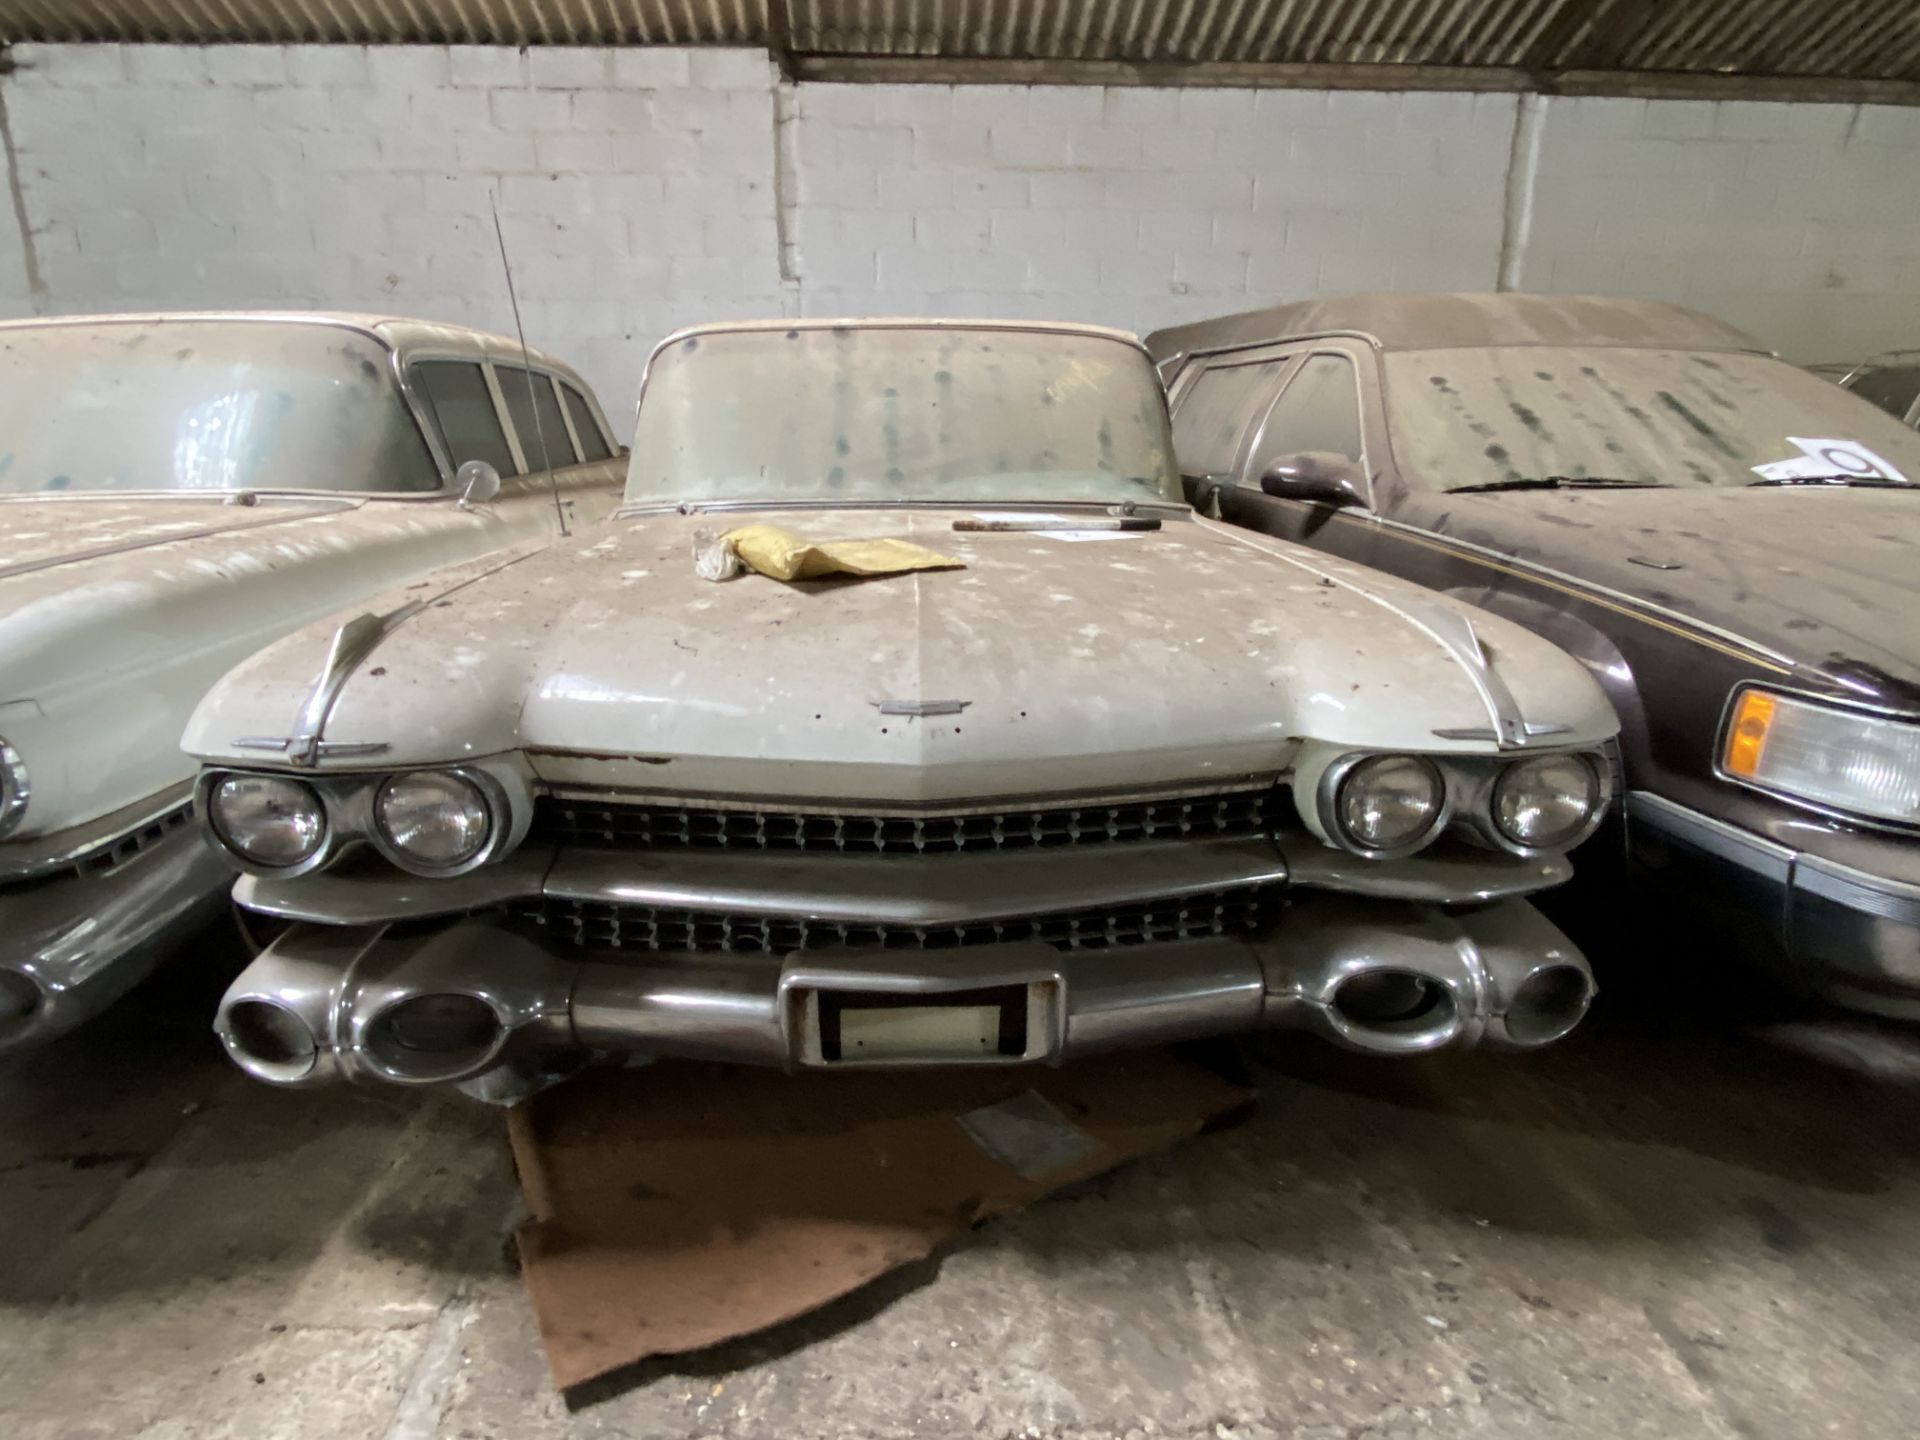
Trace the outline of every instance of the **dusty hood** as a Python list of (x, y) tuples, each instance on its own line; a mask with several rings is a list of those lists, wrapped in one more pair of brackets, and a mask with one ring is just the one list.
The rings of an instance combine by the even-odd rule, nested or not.
[(231, 506), (214, 499), (114, 499), (90, 497), (67, 498), (11, 498), (0, 502), (0, 533), (7, 543), (0, 555), (0, 580), (136, 552), (142, 550), (305, 518), (317, 508), (336, 509), (353, 504), (349, 501), (277, 502), (267, 506)]
[[(784, 584), (753, 575), (718, 584), (696, 578), (691, 557), (696, 531), (721, 531), (741, 517), (668, 515), (622, 520), (484, 575), (457, 575), (428, 606), (396, 629), (347, 685), (324, 734), (332, 744), (385, 744), (382, 766), (525, 748), (546, 778), (678, 792), (916, 799), (1106, 788), (1271, 773), (1285, 767), (1299, 737), (1435, 750), (1490, 747), (1436, 736), (1435, 730), (1489, 728), (1489, 708), (1462, 661), (1417, 618), (1461, 609), (1412, 586), (1210, 523), (1173, 519), (1159, 532), (1078, 541), (1042, 534), (954, 532), (952, 510), (805, 512), (763, 517), (815, 538), (901, 535), (966, 561), (966, 569), (869, 580)], [(259, 763), (231, 742), (238, 736), (285, 735), (313, 681), (327, 637), (312, 629), (240, 667), (202, 705), (186, 738), (193, 753)], [(1575, 662), (1527, 632), (1476, 612), (1475, 625), (1527, 721), (1563, 727), (1567, 743), (1598, 740), (1614, 729), (1605, 701)]]
[(1806, 489), (1579, 491), (1449, 496), (1436, 528), (1461, 539), (1507, 551), (1694, 617), (1811, 666), (1857, 680), (1873, 671), (1908, 691), (1907, 704), (1920, 698), (1920, 561), (1920, 493), (1866, 489)]

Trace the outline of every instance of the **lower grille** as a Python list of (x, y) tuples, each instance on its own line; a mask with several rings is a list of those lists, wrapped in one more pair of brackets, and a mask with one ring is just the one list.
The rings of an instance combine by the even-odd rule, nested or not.
[(1204, 838), (1264, 833), (1275, 827), (1281, 793), (1268, 786), (1258, 790), (1125, 803), (1110, 803), (981, 814), (894, 817), (873, 815), (742, 810), (582, 801), (548, 796), (537, 800), (531, 838), (537, 842), (605, 848), (699, 847), (876, 854), (937, 854), (1159, 839)]
[(805, 918), (687, 910), (545, 897), (515, 908), (514, 914), (577, 946), (637, 951), (689, 951), (711, 953), (780, 953), (828, 947), (933, 950), (1017, 942), (1040, 942), (1068, 952), (1250, 933), (1271, 922), (1278, 913), (1282, 886), (1251, 886), (1101, 909), (942, 927), (849, 924)]

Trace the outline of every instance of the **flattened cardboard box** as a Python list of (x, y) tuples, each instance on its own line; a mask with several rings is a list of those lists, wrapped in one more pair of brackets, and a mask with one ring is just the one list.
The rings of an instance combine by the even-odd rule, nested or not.
[(1159, 1051), (1085, 1061), (1072, 1067), (819, 1074), (676, 1063), (598, 1074), (539, 1096), (510, 1112), (510, 1136), (532, 1219), (517, 1233), (522, 1267), (556, 1386), (569, 1388), (646, 1357), (696, 1350), (795, 1318), (925, 1254), (985, 1217), (1013, 1211), (1052, 1191), (1196, 1133), (1208, 1120), (1251, 1102), (1253, 1093)]

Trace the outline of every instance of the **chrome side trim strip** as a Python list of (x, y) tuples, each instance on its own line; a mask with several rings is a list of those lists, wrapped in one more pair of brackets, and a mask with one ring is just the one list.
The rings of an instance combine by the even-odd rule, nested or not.
[(1738, 633), (1713, 624), (1671, 607), (1663, 606), (1548, 565), (1451, 535), (1374, 514), (1370, 517), (1377, 526), (1472, 553), (1608, 599), (1616, 603), (1652, 614), (1737, 646), (1792, 670), (1800, 664), (1795, 658)]
[(97, 819), (54, 833), (0, 844), (0, 882), (25, 879), (69, 867), (147, 827), (191, 802), (194, 781), (190, 778)]
[(1648, 791), (1634, 790), (1626, 796), (1626, 812), (1630, 824), (1642, 824), (1657, 832), (1688, 843), (1706, 853), (1783, 884), (1789, 883), (1798, 852)]
[(211, 538), (315, 518), (316, 513), (332, 510), (359, 508), (359, 496), (343, 496), (333, 504), (286, 514), (278, 514), (243, 522), (214, 526), (202, 526), (173, 533), (147, 536), (85, 550), (67, 552), (0, 567), (0, 580), (37, 572), (162, 546)]

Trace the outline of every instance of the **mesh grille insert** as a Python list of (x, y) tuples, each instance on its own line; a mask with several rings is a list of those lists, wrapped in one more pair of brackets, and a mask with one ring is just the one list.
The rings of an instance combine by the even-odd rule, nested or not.
[(1085, 950), (1247, 933), (1262, 927), (1277, 916), (1282, 886), (1247, 886), (1179, 897), (1146, 900), (1122, 906), (953, 926), (928, 927), (830, 922), (799, 916), (770, 916), (545, 898), (515, 906), (514, 914), (578, 946), (637, 951), (690, 951), (714, 953), (777, 953), (831, 947), (933, 950), (1016, 942), (1040, 941), (1062, 950)]
[(1265, 788), (1219, 795), (973, 815), (903, 817), (763, 811), (742, 811), (584, 801), (547, 796), (536, 803), (532, 838), (544, 843), (611, 849), (682, 847), (893, 855), (955, 853), (1156, 839), (1205, 838), (1264, 833), (1275, 826), (1281, 791)]

